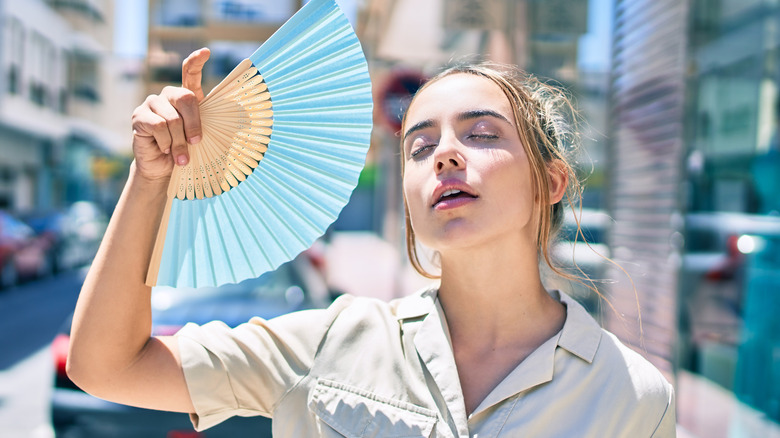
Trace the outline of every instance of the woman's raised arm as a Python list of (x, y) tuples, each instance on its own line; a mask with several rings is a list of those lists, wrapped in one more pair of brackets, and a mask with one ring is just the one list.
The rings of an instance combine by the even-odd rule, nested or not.
[(175, 339), (168, 337), (151, 337), (151, 288), (144, 283), (158, 227), (165, 207), (167, 187), (174, 164), (183, 165), (188, 162), (187, 144), (199, 143), (201, 133), (198, 103), (203, 97), (201, 86), (201, 71), (209, 55), (208, 49), (201, 49), (190, 55), (183, 63), (183, 88), (166, 87), (160, 95), (149, 96), (133, 113), (133, 150), (135, 159), (130, 169), (129, 177), (97, 254), (84, 283), (74, 314), (68, 363), (68, 375), (81, 388), (98, 397), (120, 403), (150, 408), (187, 412), (193, 411), (180, 363)]

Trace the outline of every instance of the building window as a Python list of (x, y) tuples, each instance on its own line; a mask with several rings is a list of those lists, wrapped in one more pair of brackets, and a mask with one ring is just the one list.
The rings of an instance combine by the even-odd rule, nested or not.
[(202, 14), (200, 2), (194, 2), (190, 0), (160, 0), (154, 4), (152, 12), (153, 22), (159, 26), (190, 27), (202, 25)]
[(36, 32), (32, 32), (30, 36), (29, 64), (30, 68), (29, 81), (29, 97), (31, 101), (41, 106), (53, 106), (54, 103), (50, 88), (55, 80), (54, 76), (55, 72), (56, 50), (52, 42), (42, 35)]
[(22, 90), (22, 66), (24, 65), (25, 43), (25, 30), (21, 22), (17, 19), (13, 17), (9, 17), (6, 21), (5, 32), (5, 51), (8, 55), (7, 80), (7, 91), (11, 94), (20, 94)]
[(228, 22), (265, 23), (282, 23), (292, 15), (295, 11), (294, 1), (290, 0), (283, 1), (277, 0), (210, 0), (210, 7), (211, 18), (217, 21)]
[(72, 54), (70, 61), (70, 75), (69, 75), (71, 94), (74, 99), (96, 103), (100, 101), (100, 96), (98, 90), (98, 61), (94, 58), (78, 54)]

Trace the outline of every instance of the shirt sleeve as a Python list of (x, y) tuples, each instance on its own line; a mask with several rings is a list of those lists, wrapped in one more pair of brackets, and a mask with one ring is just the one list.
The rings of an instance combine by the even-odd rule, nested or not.
[(676, 407), (675, 396), (673, 388), (669, 384), (669, 401), (665, 411), (656, 429), (652, 435), (652, 438), (672, 438), (676, 437)]
[(269, 320), (255, 318), (235, 328), (231, 328), (217, 321), (202, 325), (188, 324), (177, 333), (183, 372), (195, 410), (191, 417), (195, 429), (199, 431), (209, 428), (233, 416), (271, 416), (277, 402), (309, 372), (320, 344), (338, 314), (352, 301), (352, 297), (342, 296), (327, 309), (300, 311)]

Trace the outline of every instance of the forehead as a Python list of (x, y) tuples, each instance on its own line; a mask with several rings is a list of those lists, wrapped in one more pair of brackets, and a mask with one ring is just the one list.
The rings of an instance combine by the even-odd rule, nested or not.
[(430, 119), (435, 120), (446, 117), (451, 114), (456, 114), (475, 109), (489, 109), (500, 113), (509, 120), (513, 119), (511, 106), (508, 99), (501, 88), (491, 80), (487, 78), (468, 73), (455, 73), (438, 80), (425, 88), (415, 97), (407, 112), (406, 121), (407, 126), (422, 120)]

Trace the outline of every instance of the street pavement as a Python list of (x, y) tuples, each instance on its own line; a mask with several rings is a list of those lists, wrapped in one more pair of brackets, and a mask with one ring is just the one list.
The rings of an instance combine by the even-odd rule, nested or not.
[(53, 436), (50, 424), (48, 405), (53, 383), (53, 362), (48, 346), (74, 307), (83, 279), (85, 270), (77, 270), (0, 291), (0, 379), (0, 438), (48, 438)]

